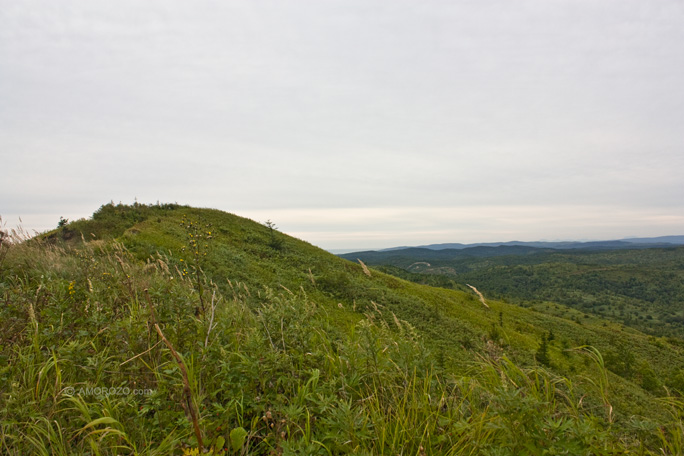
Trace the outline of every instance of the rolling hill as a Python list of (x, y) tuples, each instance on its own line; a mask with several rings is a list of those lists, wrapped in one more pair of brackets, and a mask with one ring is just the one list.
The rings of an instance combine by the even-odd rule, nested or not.
[(342, 256), (351, 260), (358, 258), (370, 265), (382, 267), (384, 271), (421, 283), (429, 283), (449, 288), (462, 288), (468, 283), (474, 283), (490, 296), (527, 306), (544, 301), (564, 305), (559, 310), (562, 314), (566, 306), (632, 327), (653, 335), (684, 338), (684, 310), (681, 305), (684, 300), (684, 246), (678, 246), (615, 250), (573, 249), (543, 249), (526, 246), (501, 246), (495, 247), (480, 246), (461, 249), (432, 250), (415, 248), (383, 252), (362, 252)]
[(517, 454), (621, 454), (628, 451), (674, 454), (681, 449), (681, 403), (676, 391), (684, 388), (684, 350), (681, 345), (569, 308), (553, 316), (541, 306), (530, 308), (482, 298), (474, 289), (447, 289), (417, 284), (341, 258), (277, 231), (272, 223), (262, 224), (220, 211), (173, 205), (103, 205), (90, 219), (71, 222), (31, 240), (21, 240), (5, 232), (0, 252), (0, 295), (2, 299), (0, 439), (5, 454), (190, 454), (205, 448), (216, 454)]

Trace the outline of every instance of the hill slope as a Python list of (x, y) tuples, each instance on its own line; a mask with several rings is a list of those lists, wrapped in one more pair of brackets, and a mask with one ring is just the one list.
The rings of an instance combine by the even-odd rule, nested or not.
[[(342, 259), (255, 222), (215, 210), (166, 205), (101, 207), (90, 220), (77, 221), (32, 241), (2, 245), (0, 288), (5, 304), (2, 310), (2, 416), (0, 441), (9, 454), (26, 454), (49, 448), (54, 455), (96, 450), (103, 454), (178, 454), (186, 445), (209, 447), (231, 453), (374, 454), (407, 452), (437, 454), (518, 454), (531, 448), (597, 454), (619, 453), (630, 447), (677, 449), (678, 415), (673, 419), (654, 403), (666, 379), (676, 380), (684, 364), (682, 349), (663, 340), (591, 317), (575, 321), (495, 301), (482, 302), (474, 292), (433, 288), (408, 282)], [(626, 354), (633, 375), (622, 377), (603, 369), (599, 352)], [(588, 343), (598, 349), (568, 350)]]
[[(388, 252), (363, 252), (342, 256), (351, 259), (360, 258), (369, 265), (393, 266), (412, 273), (425, 274), (412, 279), (425, 283), (438, 283), (444, 286), (473, 283), (491, 295), (528, 305), (533, 301), (543, 300), (556, 302), (624, 324), (655, 335), (684, 337), (684, 312), (681, 305), (684, 300), (684, 247), (655, 248), (632, 250), (564, 250), (542, 249), (520, 246), (501, 246), (497, 247), (477, 247), (459, 250), (442, 250), (410, 249)], [(406, 274), (399, 270), (392, 270), (393, 274), (409, 278)]]

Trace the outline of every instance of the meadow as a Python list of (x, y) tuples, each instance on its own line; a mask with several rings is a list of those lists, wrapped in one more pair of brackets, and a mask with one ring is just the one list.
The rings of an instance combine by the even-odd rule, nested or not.
[[(684, 349), (674, 339), (653, 335), (555, 302), (564, 312), (547, 312), (543, 304), (524, 306), (480, 296), (471, 289), (449, 289), (416, 283), (381, 272), (360, 261), (351, 262), (278, 232), (274, 223), (260, 223), (215, 210), (174, 205), (104, 205), (89, 219), (61, 223), (56, 230), (28, 239), (15, 230), (3, 231), (0, 247), (0, 439), (3, 455), (240, 454), (497, 455), (540, 454), (680, 454), (684, 451), (683, 416)], [(629, 361), (622, 371), (610, 365), (617, 359)]]

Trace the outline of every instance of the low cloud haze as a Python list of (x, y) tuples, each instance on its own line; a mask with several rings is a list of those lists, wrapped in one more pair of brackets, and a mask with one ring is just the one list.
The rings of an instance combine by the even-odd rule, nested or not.
[(262, 221), (270, 218), (284, 231), (326, 248), (375, 248), (432, 243), (554, 239), (597, 239), (684, 234), (684, 136), (681, 131), (684, 120), (684, 4), (679, 1), (467, 1), (463, 2), (289, 1), (180, 2), (176, 1), (0, 1), (0, 213), (5, 223), (41, 231), (55, 227), (60, 217), (85, 218), (106, 202), (172, 202), (217, 208)]

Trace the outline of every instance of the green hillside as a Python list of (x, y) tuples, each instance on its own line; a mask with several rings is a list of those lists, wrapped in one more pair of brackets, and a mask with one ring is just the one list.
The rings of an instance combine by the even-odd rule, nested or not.
[(369, 265), (395, 266), (402, 270), (384, 269), (389, 272), (415, 281), (449, 287), (470, 283), (475, 284), (491, 296), (528, 306), (539, 300), (564, 304), (556, 314), (566, 313), (566, 306), (635, 328), (652, 335), (684, 337), (684, 247), (597, 251), (583, 249), (560, 250), (502, 246), (504, 247), (482, 247), (469, 249), (432, 251), (425, 249), (410, 249), (388, 252), (367, 252), (345, 255), (351, 259), (360, 258)]
[[(201, 447), (217, 454), (664, 454), (678, 454), (682, 449), (682, 403), (677, 391), (684, 383), (684, 352), (679, 345), (565, 307), (563, 315), (549, 315), (541, 305), (530, 308), (489, 300), (482, 302), (474, 290), (452, 290), (416, 284), (340, 258), (277, 231), (272, 223), (258, 223), (216, 210), (170, 205), (108, 205), (102, 206), (91, 219), (72, 222), (32, 240), (20, 242), (12, 233), (4, 233), (0, 253), (0, 323), (0, 442), (4, 454), (190, 454)], [(601, 353), (621, 360), (624, 371), (606, 371)]]

